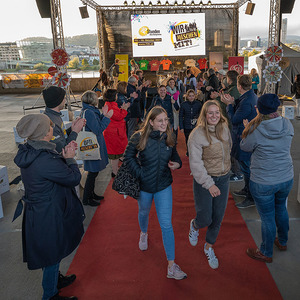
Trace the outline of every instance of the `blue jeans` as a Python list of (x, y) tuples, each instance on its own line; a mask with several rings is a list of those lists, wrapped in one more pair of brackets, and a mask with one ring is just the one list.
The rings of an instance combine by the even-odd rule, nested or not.
[(225, 212), (228, 200), (229, 188), (229, 173), (225, 175), (217, 177), (212, 176), (216, 186), (218, 187), (221, 193), (220, 196), (213, 198), (210, 193), (208, 189), (204, 188), (194, 180), (193, 182), (194, 202), (195, 200), (196, 217), (194, 223), (195, 230), (196, 229), (207, 227), (206, 238), (206, 242), (210, 244), (214, 244), (217, 238)]
[(256, 183), (250, 180), (250, 189), (262, 222), (261, 225), (262, 242), (259, 250), (267, 257), (272, 257), (273, 253), (273, 245), (276, 235), (276, 228), (277, 226), (278, 237), (280, 244), (285, 246), (287, 244), (289, 227), (289, 218), (286, 206), (286, 201), (293, 184), (293, 179), (279, 184), (271, 185), (265, 185)]
[(45, 267), (44, 269), (43, 267), (43, 278), (42, 283), (43, 289), (44, 291), (42, 300), (47, 300), (49, 299), (58, 293), (57, 285), (58, 281), (59, 267), (59, 263), (57, 263), (57, 264)]
[(249, 187), (250, 175), (250, 160), (246, 161), (239, 161), (240, 168), (242, 173), (243, 173), (244, 177), (245, 186), (244, 190), (245, 189), (247, 193), (247, 197), (251, 199), (253, 199), (252, 198)]
[(172, 186), (170, 185), (165, 189), (156, 193), (149, 193), (142, 191), (140, 193), (140, 198), (138, 202), (139, 208), (138, 219), (141, 231), (145, 233), (147, 232), (149, 219), (149, 215), (153, 199), (154, 199), (156, 211), (158, 219), (161, 229), (163, 242), (168, 262), (175, 259), (175, 242), (173, 229), (172, 224)]

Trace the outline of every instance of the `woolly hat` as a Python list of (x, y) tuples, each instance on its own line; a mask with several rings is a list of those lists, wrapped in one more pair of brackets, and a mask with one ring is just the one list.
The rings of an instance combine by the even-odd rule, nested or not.
[(277, 111), (279, 104), (280, 106), (280, 101), (277, 95), (275, 94), (265, 94), (258, 98), (257, 105), (258, 110), (261, 114), (266, 115), (273, 113)]
[(62, 102), (64, 98), (66, 93), (65, 90), (59, 87), (54, 86), (50, 86), (49, 88), (43, 90), (43, 96), (45, 103), (48, 108), (54, 108), (60, 105)]
[(44, 114), (30, 114), (23, 117), (22, 117), (16, 126), (16, 130), (19, 136), (23, 138), (27, 138), (31, 140), (40, 140), (46, 136), (49, 131), (50, 127), (50, 121), (49, 117)]

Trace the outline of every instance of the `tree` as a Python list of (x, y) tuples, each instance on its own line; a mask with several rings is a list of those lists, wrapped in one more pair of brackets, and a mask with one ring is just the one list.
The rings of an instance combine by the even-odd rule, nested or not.
[(99, 60), (95, 59), (93, 61), (93, 65), (99, 65)]
[(76, 56), (72, 57), (74, 58), (71, 57), (71, 61), (70, 59), (68, 67), (72, 69), (77, 69), (79, 65), (79, 58)]
[(254, 48), (251, 52), (248, 53), (248, 57), (253, 56), (262, 52), (258, 51)]
[(41, 71), (46, 71), (47, 70), (47, 66), (46, 65), (42, 63), (37, 63), (39, 64), (34, 65), (34, 69)]
[(82, 66), (87, 66), (85, 67), (89, 66), (89, 63), (87, 59), (82, 59), (82, 63), (81, 61)]

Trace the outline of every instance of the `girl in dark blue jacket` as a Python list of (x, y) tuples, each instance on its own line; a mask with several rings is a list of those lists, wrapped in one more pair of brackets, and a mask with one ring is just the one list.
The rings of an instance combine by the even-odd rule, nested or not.
[[(202, 106), (201, 102), (195, 100), (196, 94), (194, 90), (191, 89), (186, 92), (187, 100), (182, 103), (180, 108), (179, 115), (179, 125), (181, 132), (183, 132), (185, 136), (186, 141), (186, 145), (187, 144), (189, 136), (191, 132), (196, 126), (197, 120), (200, 114)], [(188, 151), (187, 149), (186, 155), (188, 156)]]
[(174, 234), (172, 224), (172, 176), (171, 171), (180, 168), (182, 163), (175, 146), (175, 139), (171, 129), (166, 110), (159, 106), (155, 106), (150, 111), (147, 116), (142, 128), (134, 134), (130, 140), (125, 152), (125, 161), (132, 172), (140, 181), (140, 187), (139, 210), (138, 219), (141, 230), (139, 244), (140, 250), (144, 251), (148, 249), (148, 234), (147, 234), (149, 215), (153, 199), (154, 199), (157, 215), (161, 227), (163, 242), (168, 262), (167, 277), (179, 280), (188, 277), (174, 261), (175, 257), (175, 245)]

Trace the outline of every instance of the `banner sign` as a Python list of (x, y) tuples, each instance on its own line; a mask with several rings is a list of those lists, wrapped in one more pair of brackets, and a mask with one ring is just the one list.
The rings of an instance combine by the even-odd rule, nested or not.
[(210, 52), (209, 55), (209, 67), (215, 69), (219, 70), (223, 69), (223, 53), (221, 52)]
[(161, 14), (157, 15), (153, 14), (149, 15), (131, 15), (132, 42), (133, 48), (133, 56), (136, 57), (172, 56), (194, 56), (205, 55), (205, 13), (194, 13), (192, 14)]
[(52, 77), (50, 74), (46, 73), (41, 73), (39, 74), (12, 74), (6, 75), (8, 74), (2, 74), (2, 87), (5, 88), (37, 88), (46, 87), (51, 81)]
[(118, 77), (120, 81), (126, 81), (127, 83), (128, 77), (128, 54), (116, 54), (115, 56), (116, 60), (118, 57), (119, 61), (119, 68), (120, 72), (124, 72), (124, 73), (119, 75), (119, 77)]
[(244, 57), (240, 56), (237, 57), (229, 57), (228, 64), (228, 70), (234, 70), (238, 72), (240, 76), (244, 74)]

